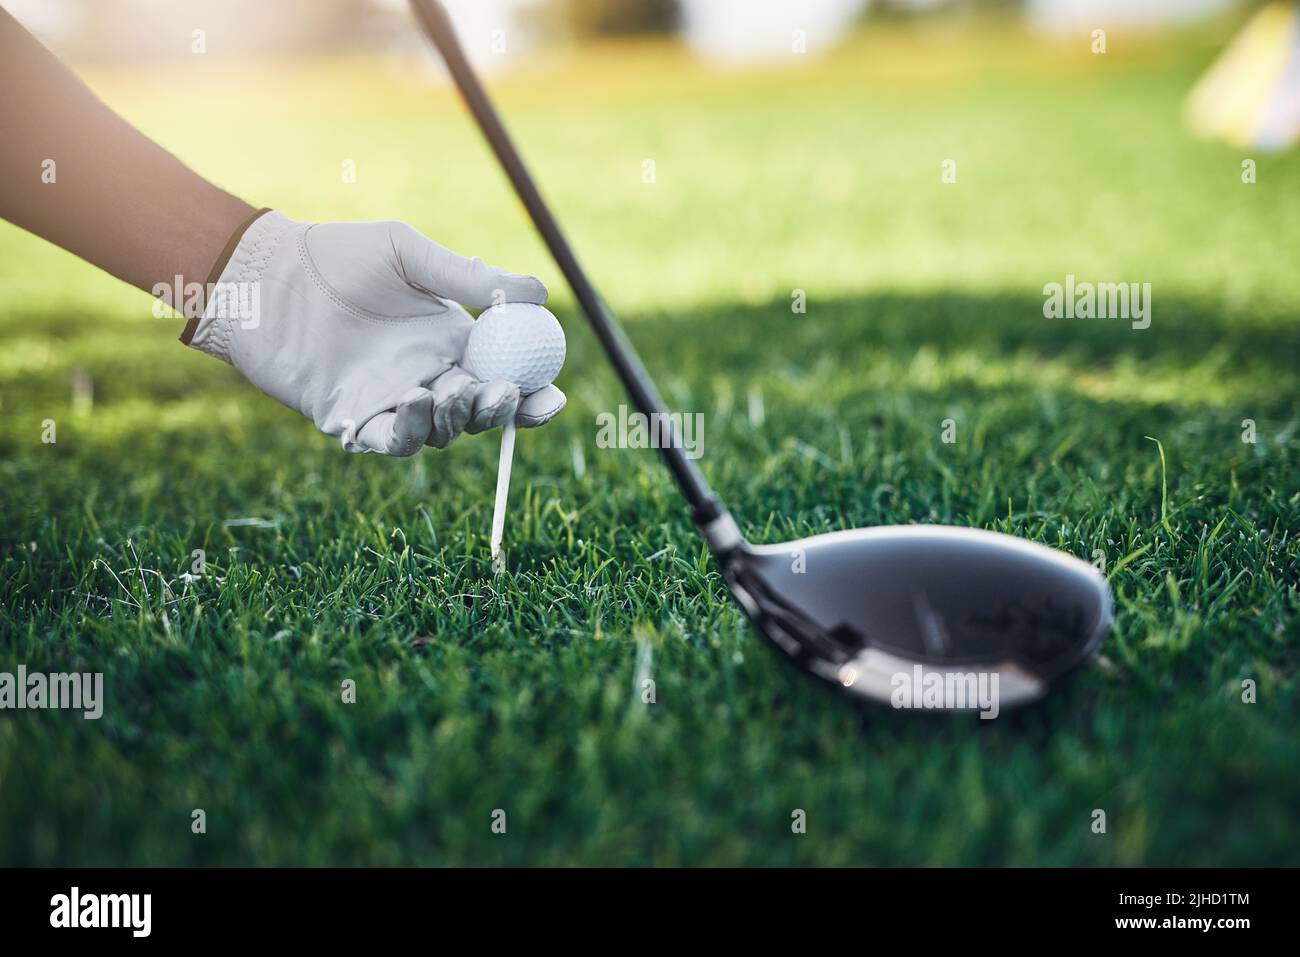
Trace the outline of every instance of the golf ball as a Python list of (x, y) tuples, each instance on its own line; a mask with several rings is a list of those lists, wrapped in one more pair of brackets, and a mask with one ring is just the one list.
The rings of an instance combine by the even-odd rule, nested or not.
[(470, 374), (483, 381), (502, 379), (516, 384), (523, 395), (531, 394), (550, 384), (562, 368), (566, 353), (566, 339), (558, 321), (546, 307), (530, 303), (508, 302), (491, 307), (482, 313), (470, 331), (462, 365)]

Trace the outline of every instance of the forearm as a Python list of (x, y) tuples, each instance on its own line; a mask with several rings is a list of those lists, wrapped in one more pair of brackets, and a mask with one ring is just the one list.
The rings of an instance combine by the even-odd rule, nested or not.
[(68, 250), (136, 287), (151, 291), (159, 283), (171, 288), (179, 275), (185, 283), (203, 283), (230, 236), (256, 212), (249, 204), (209, 183), (113, 112), (6, 12), (0, 8), (0, 216)]

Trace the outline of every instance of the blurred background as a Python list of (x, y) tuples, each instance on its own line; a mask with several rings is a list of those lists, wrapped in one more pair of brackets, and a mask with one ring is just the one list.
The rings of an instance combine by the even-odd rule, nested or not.
[[(678, 34), (701, 56), (728, 59), (781, 58), (789, 53), (791, 31), (804, 30), (810, 50), (830, 46), (864, 24), (893, 20), (958, 22), (985, 14), (1021, 18), (1034, 29), (1057, 32), (1092, 26), (1153, 28), (1207, 19), (1233, 7), (1237, 0), (1019, 0), (641, 0), (451, 0), (446, 5), (471, 46), (481, 55), (490, 48), (492, 30), (509, 34), (509, 44), (492, 52), (518, 57), (559, 36), (577, 40), (603, 36)], [(118, 0), (108, 3), (91, 0), (12, 0), (5, 5), (30, 28), (77, 59), (110, 61), (185, 55), (184, 44), (166, 45), (166, 37), (186, 37), (198, 25), (210, 32), (213, 55), (242, 56), (257, 52), (281, 55), (356, 50), (410, 50), (417, 46), (403, 0), (283, 0), (272, 5), (250, 0), (215, 3), (210, 0)]]

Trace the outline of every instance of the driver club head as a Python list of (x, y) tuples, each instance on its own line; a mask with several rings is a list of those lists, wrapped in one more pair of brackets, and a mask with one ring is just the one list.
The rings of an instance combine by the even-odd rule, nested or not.
[(1052, 682), (1094, 654), (1110, 625), (1112, 601), (1109, 586), (1096, 568), (1070, 555), (1023, 539), (990, 531), (946, 526), (916, 525), (876, 527), (828, 533), (782, 544), (755, 546), (740, 541), (722, 557), (723, 574), (743, 609), (772, 643), (806, 670), (860, 698), (889, 705), (947, 710), (988, 709), (975, 696), (992, 688), (994, 713), (1039, 699)]

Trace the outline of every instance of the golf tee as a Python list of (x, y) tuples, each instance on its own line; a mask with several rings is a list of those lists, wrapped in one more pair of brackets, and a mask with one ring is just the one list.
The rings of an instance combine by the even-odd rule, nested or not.
[(513, 421), (503, 426), (496, 491), (490, 539), (492, 560), (497, 560), (500, 554), (503, 536), (505, 513), (515, 442), (516, 426)]

